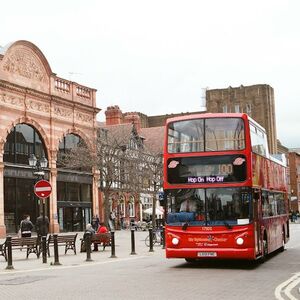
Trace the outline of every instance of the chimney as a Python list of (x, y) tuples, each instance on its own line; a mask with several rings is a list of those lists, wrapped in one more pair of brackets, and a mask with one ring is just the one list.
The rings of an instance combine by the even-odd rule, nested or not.
[(116, 105), (114, 106), (107, 107), (107, 110), (105, 111), (106, 119), (106, 125), (115, 125), (120, 124), (122, 123), (122, 119), (123, 115), (121, 110), (120, 110), (119, 106)]
[(140, 116), (136, 113), (127, 113), (125, 117), (124, 118), (124, 123), (133, 123), (135, 126), (138, 133), (140, 132), (141, 128), (141, 123)]

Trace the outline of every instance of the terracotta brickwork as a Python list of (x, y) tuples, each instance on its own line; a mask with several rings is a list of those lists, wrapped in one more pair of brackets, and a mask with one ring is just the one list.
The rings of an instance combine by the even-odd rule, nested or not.
[(291, 203), (290, 203), (292, 211), (298, 211), (300, 206), (300, 158), (300, 154), (297, 152), (290, 152), (289, 154), (290, 174), (290, 181)]
[[(33, 44), (27, 41), (18, 41), (5, 48), (0, 48), (0, 165), (0, 179), (3, 179), (3, 151), (7, 136), (13, 127), (21, 123), (26, 123), (37, 129), (45, 143), (50, 169), (50, 179), (53, 189), (50, 200), (50, 218), (52, 231), (58, 231), (58, 225), (56, 217), (57, 212), (56, 193), (56, 182), (57, 174), (56, 163), (59, 141), (68, 133), (78, 134), (93, 150), (93, 140), (96, 134), (96, 114), (100, 111), (96, 106), (96, 90), (58, 77), (52, 71), (43, 53)], [(0, 236), (5, 235), (4, 212), (3, 180), (0, 180)], [(98, 199), (97, 186), (93, 187), (93, 212), (98, 208)]]

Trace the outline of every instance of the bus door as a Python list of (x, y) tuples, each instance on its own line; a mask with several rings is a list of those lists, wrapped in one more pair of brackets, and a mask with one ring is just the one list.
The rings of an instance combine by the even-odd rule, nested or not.
[(253, 215), (254, 225), (255, 245), (255, 250), (256, 254), (257, 254), (261, 253), (262, 249), (262, 247), (261, 226), (260, 226), (262, 218), (261, 199), (261, 194), (259, 190), (255, 189), (253, 191)]

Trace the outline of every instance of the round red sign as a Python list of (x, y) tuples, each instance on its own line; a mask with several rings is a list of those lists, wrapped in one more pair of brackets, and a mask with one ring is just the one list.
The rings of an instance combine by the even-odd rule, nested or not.
[(34, 192), (37, 197), (42, 198), (46, 198), (50, 196), (52, 189), (51, 184), (46, 180), (39, 180), (34, 186)]

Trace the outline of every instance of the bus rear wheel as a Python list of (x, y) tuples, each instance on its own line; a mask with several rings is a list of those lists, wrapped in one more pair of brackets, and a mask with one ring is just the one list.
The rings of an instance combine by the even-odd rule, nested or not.
[(268, 244), (267, 237), (265, 234), (264, 237), (262, 245), (263, 249), (262, 250), (262, 255), (260, 261), (262, 263), (264, 263), (266, 260), (268, 253)]
[(282, 247), (281, 245), (280, 250), (282, 253), (285, 249), (285, 231), (283, 227), (282, 234)]

